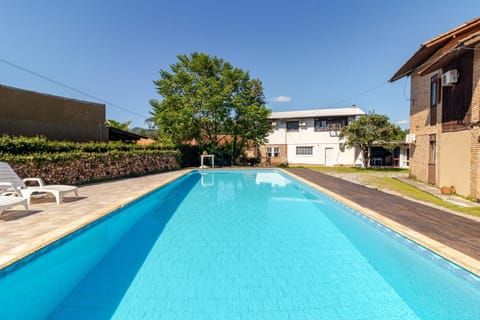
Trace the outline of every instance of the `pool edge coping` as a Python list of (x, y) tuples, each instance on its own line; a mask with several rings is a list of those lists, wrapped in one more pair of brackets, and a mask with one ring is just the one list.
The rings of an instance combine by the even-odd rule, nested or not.
[(480, 277), (480, 261), (429, 237), (419, 232), (413, 230), (403, 225), (392, 220), (373, 210), (365, 207), (323, 187), (318, 185), (282, 168), (277, 168), (282, 172), (329, 196), (375, 221), (394, 231), (412, 241), (428, 249), (442, 257), (454, 263), (472, 273)]
[(181, 169), (175, 174), (157, 183), (151, 187), (134, 194), (111, 205), (95, 211), (88, 212), (82, 217), (74, 220), (69, 223), (49, 232), (44, 234), (25, 245), (15, 254), (10, 254), (4, 255), (5, 258), (0, 261), (0, 272), (6, 269), (25, 258), (45, 248), (59, 240), (66, 237), (100, 219), (108, 215), (116, 210), (125, 206), (172, 182), (189, 173), (197, 169), (190, 168), (188, 169)]
[[(271, 170), (278, 170), (327, 195), (390, 229), (441, 256), (474, 274), (480, 277), (480, 261), (456, 250), (442, 243), (424, 235), (390, 219), (373, 210), (362, 206), (357, 203), (288, 171), (281, 168), (267, 168)], [(53, 243), (108, 215), (118, 209), (129, 204), (163, 186), (168, 184), (193, 171), (197, 171), (200, 169), (194, 168), (179, 170), (179, 172), (147, 189), (119, 201), (114, 204), (96, 211), (90, 212), (81, 218), (74, 220), (58, 229), (49, 232), (29, 243), (15, 254), (10, 254), (4, 256), (7, 257), (0, 262), (0, 271), (5, 269), (30, 255), (47, 247)], [(216, 168), (212, 170), (226, 170), (224, 169)], [(254, 169), (252, 168), (242, 169), (243, 170)]]

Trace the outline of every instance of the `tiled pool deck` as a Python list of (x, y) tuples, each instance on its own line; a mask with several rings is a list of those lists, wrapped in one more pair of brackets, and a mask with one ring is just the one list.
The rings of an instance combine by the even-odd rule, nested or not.
[(29, 212), (26, 212), (22, 206), (15, 207), (4, 212), (0, 217), (0, 269), (26, 256), (93, 221), (151, 191), (169, 182), (186, 173), (188, 170), (176, 171), (140, 177), (118, 180), (102, 183), (83, 186), (79, 187), (79, 199), (75, 198), (68, 193), (64, 198), (64, 202), (60, 205), (56, 204), (54, 198), (49, 198), (32, 200)]
[[(0, 269), (14, 262), (122, 206), (188, 172), (189, 170), (178, 171), (83, 186), (79, 187), (79, 198), (65, 197), (63, 204), (57, 206), (53, 199), (39, 199), (32, 202), (28, 214), (18, 206), (18, 210), (9, 210), (0, 215)], [(352, 184), (346, 181), (331, 177), (329, 178), (305, 169), (288, 171), (303, 178), (307, 183), (392, 229), (473, 272), (480, 275), (480, 219), (445, 219), (453, 215), (440, 211), (441, 218), (429, 212), (425, 215), (419, 205), (404, 199)], [(383, 211), (381, 207), (369, 206), (373, 202), (384, 203), (391, 213), (406, 218), (401, 221)], [(347, 192), (357, 197), (350, 198), (346, 197)], [(401, 207), (400, 202), (406, 205)]]

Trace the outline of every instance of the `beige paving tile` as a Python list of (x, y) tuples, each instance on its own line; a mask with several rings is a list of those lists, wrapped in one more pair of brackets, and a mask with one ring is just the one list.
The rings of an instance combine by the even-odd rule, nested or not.
[(176, 171), (140, 177), (119, 180), (79, 187), (79, 199), (69, 195), (64, 198), (64, 203), (58, 206), (53, 198), (33, 199), (28, 213), (21, 206), (5, 211), (0, 217), (0, 269), (7, 266), (16, 261), (107, 214), (112, 211), (169, 182), (188, 172), (189, 170)]

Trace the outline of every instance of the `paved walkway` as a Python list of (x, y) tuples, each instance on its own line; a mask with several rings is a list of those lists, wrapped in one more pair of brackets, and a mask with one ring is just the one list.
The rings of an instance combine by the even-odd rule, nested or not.
[(435, 251), (474, 272), (480, 275), (480, 223), (479, 219), (452, 214), (445, 211), (402, 198), (318, 172), (302, 168), (292, 168), (286, 170), (304, 179), (333, 193), (332, 195), (340, 198), (361, 211), (398, 232), (407, 236), (413, 240)]
[(79, 198), (76, 199), (68, 194), (64, 198), (64, 203), (57, 205), (53, 197), (33, 200), (27, 213), (22, 206), (15, 207), (4, 212), (0, 217), (0, 269), (26, 256), (97, 219), (184, 174), (188, 170), (181, 170), (158, 174), (88, 185), (79, 187)]

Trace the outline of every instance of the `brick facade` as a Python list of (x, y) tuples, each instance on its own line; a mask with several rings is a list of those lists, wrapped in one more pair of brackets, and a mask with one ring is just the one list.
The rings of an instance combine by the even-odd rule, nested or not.
[[(480, 199), (480, 126), (477, 125), (472, 127), (471, 144), (471, 173), (470, 196), (476, 199)], [(473, 124), (480, 122), (480, 43), (475, 48), (474, 54), (473, 81), (473, 93), (471, 107), (471, 120)]]
[[(410, 175), (421, 181), (428, 182), (428, 174), (430, 158), (430, 135), (436, 135), (436, 167), (435, 178), (437, 186), (448, 185), (454, 185), (460, 194), (478, 199), (480, 195), (480, 69), (480, 51), (476, 50), (474, 54), (473, 71), (473, 94), (470, 108), (472, 128), (467, 128), (470, 134), (466, 134), (465, 130), (446, 134), (442, 130), (442, 100), (437, 106), (437, 125), (430, 125), (430, 91), (431, 77), (436, 74), (441, 75), (443, 70), (439, 69), (423, 76), (413, 73), (411, 77), (410, 131), (416, 136), (415, 146), (411, 148), (410, 165)], [(460, 181), (455, 177), (454, 170), (464, 169), (469, 171), (469, 177)], [(450, 140), (454, 140), (463, 145), (462, 152), (454, 151)], [(480, 50), (480, 44), (475, 47)], [(450, 168), (441, 167), (444, 164)], [(428, 64), (431, 59), (421, 66)]]
[[(411, 78), (410, 122), (410, 133), (415, 134), (416, 138), (416, 144), (411, 148), (410, 161), (410, 175), (421, 181), (428, 182), (428, 165), (430, 158), (430, 135), (434, 134), (438, 135), (441, 129), (438, 123), (441, 118), (441, 102), (437, 107), (437, 125), (430, 125), (430, 80), (432, 76), (439, 72), (435, 72), (423, 77), (413, 74)], [(438, 161), (440, 157), (437, 157), (437, 166), (439, 165)], [(437, 144), (437, 154), (439, 147)], [(438, 179), (438, 174), (435, 175)]]
[[(478, 35), (480, 28), (480, 16), (429, 40), (421, 44), (420, 49), (416, 51), (392, 77), (389, 81), (395, 81), (406, 76), (411, 76), (410, 133), (415, 134), (415, 142), (411, 149), (410, 166), (410, 174), (421, 181), (433, 183), (439, 186), (454, 186), (459, 194), (480, 199), (480, 39)], [(447, 78), (442, 79), (444, 74), (450, 76), (451, 81), (444, 83)]]
[[(259, 147), (259, 157), (260, 157), (263, 164), (272, 165), (288, 164), (287, 163), (287, 146), (284, 144), (267, 144)], [(273, 148), (278, 147), (280, 148), (280, 157), (275, 157), (267, 158), (266, 155), (266, 148), (271, 146), (272, 150), (272, 154), (273, 152)]]

